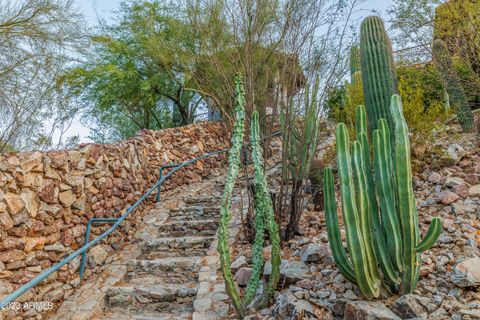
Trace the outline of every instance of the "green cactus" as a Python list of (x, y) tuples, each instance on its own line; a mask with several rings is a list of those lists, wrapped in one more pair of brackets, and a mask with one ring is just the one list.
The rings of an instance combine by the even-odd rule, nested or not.
[(259, 119), (258, 112), (254, 112), (251, 124), (251, 135), (252, 155), (255, 174), (255, 230), (256, 234), (252, 251), (253, 271), (242, 300), (233, 280), (230, 267), (231, 261), (228, 240), (228, 226), (231, 219), (231, 197), (240, 166), (240, 156), (243, 143), (245, 120), (245, 93), (241, 79), (237, 76), (235, 80), (236, 86), (235, 112), (236, 116), (232, 134), (231, 148), (229, 152), (229, 164), (220, 211), (221, 215), (217, 249), (220, 256), (220, 262), (227, 293), (230, 297), (233, 305), (237, 311), (240, 318), (246, 317), (246, 307), (255, 296), (259, 284), (264, 262), (262, 254), (265, 230), (268, 231), (272, 247), (271, 254), (272, 269), (265, 295), (267, 301), (273, 295), (279, 279), (281, 258), (280, 253), (280, 240), (279, 229), (274, 217), (272, 201), (270, 197), (266, 179), (264, 174), (262, 148), (260, 144)]
[(361, 71), (360, 56), (360, 50), (358, 46), (352, 46), (350, 50), (350, 70), (351, 80), (352, 84), (354, 82), (353, 75), (357, 72)]
[(434, 218), (424, 239), (420, 241), (418, 218), (413, 191), (408, 128), (404, 118), (400, 96), (392, 95), (391, 108), (394, 121), (395, 140), (392, 148), (389, 126), (384, 118), (379, 120), (378, 127), (373, 134), (373, 153), (374, 175), (371, 168), (370, 151), (366, 130), (366, 118), (364, 106), (358, 106), (356, 112), (356, 139), (351, 145), (346, 125), (341, 122), (337, 127), (336, 137), (338, 170), (339, 174), (343, 221), (346, 229), (346, 237), (349, 257), (342, 243), (335, 199), (332, 168), (325, 168), (324, 177), (324, 186), (325, 208), (328, 236), (334, 259), (341, 273), (350, 281), (356, 283), (363, 295), (368, 299), (378, 298), (382, 284), (393, 290), (399, 289), (404, 293), (412, 293), (418, 280), (421, 261), (420, 253), (431, 248), (442, 231), (442, 222), (440, 218)]
[(386, 33), (382, 19), (376, 16), (369, 16), (363, 20), (361, 25), (360, 40), (361, 69), (363, 82), (363, 88), (368, 119), (368, 126), (370, 134), (377, 128), (378, 120), (382, 118), (387, 120), (391, 132), (394, 126), (392, 114), (390, 108), (390, 99), (393, 94), (397, 92), (392, 50), (390, 41)]
[[(251, 127), (251, 138), (252, 154), (255, 177), (255, 206), (256, 216), (261, 216), (265, 221), (265, 226), (268, 232), (272, 247), (271, 252), (271, 260), (272, 270), (266, 292), (267, 299), (272, 296), (275, 290), (279, 280), (281, 259), (280, 248), (280, 239), (279, 228), (275, 220), (272, 200), (270, 196), (264, 171), (262, 149), (260, 142), (259, 115), (258, 112), (254, 112), (252, 116)], [(245, 305), (248, 305), (253, 297), (258, 285), (259, 274), (254, 281), (252, 279), (256, 271), (254, 266), (251, 278), (247, 287), (247, 293), (245, 297)], [(262, 251), (257, 252), (253, 252), (255, 260), (255, 254), (262, 255)], [(253, 293), (249, 293), (250, 282)], [(258, 225), (255, 230), (259, 230)], [(256, 281), (256, 286), (252, 283)], [(260, 268), (257, 272), (261, 272)], [(255, 291), (252, 288), (255, 286)]]
[(218, 234), (218, 244), (217, 249), (219, 253), (222, 272), (226, 287), (226, 293), (230, 296), (233, 305), (237, 311), (241, 318), (245, 316), (245, 309), (234, 283), (230, 267), (231, 263), (231, 259), (228, 241), (228, 226), (231, 219), (231, 199), (236, 179), (238, 175), (241, 162), (241, 151), (244, 137), (245, 115), (245, 94), (242, 81), (240, 77), (236, 75), (235, 82), (236, 93), (235, 106), (236, 117), (233, 129), (231, 141), (231, 148), (229, 151), (229, 163), (220, 211), (221, 216)]
[(434, 60), (436, 66), (442, 75), (447, 95), (450, 105), (455, 111), (464, 132), (470, 132), (474, 127), (474, 122), (472, 113), (463, 87), (459, 79), (459, 77), (453, 65), (451, 56), (445, 43), (440, 40), (434, 40), (432, 47), (432, 53)]

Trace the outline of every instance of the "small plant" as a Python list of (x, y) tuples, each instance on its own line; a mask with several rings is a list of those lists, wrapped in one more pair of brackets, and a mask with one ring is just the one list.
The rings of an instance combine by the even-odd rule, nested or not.
[(445, 43), (440, 40), (434, 40), (432, 47), (432, 52), (436, 66), (442, 75), (444, 82), (445, 88), (449, 98), (450, 105), (455, 111), (464, 132), (468, 132), (474, 129), (474, 122), (472, 113), (464, 89), (457, 73), (453, 65), (452, 59)]
[(420, 253), (431, 248), (442, 231), (442, 222), (440, 218), (434, 218), (425, 237), (421, 241), (418, 223), (418, 216), (413, 192), (410, 156), (410, 147), (407, 124), (403, 116), (400, 96), (393, 94), (391, 102), (394, 121), (395, 139), (392, 146), (389, 127), (385, 119), (379, 119), (378, 128), (373, 133), (373, 172), (371, 167), (370, 152), (366, 130), (366, 114), (363, 106), (358, 106), (356, 112), (356, 139), (351, 145), (346, 125), (342, 123), (338, 124), (336, 133), (337, 161), (339, 174), (343, 221), (346, 229), (346, 237), (349, 257), (342, 243), (335, 199), (333, 174), (331, 167), (324, 170), (324, 193), (327, 228), (330, 245), (337, 266), (346, 279), (356, 284), (367, 299), (379, 297), (381, 287), (410, 294), (416, 286), (418, 280), (421, 262)]
[(322, 184), (323, 178), (324, 162), (320, 159), (313, 159), (310, 166), (308, 177), (310, 181), (311, 190), (312, 196), (312, 201), (314, 205), (316, 210), (323, 210), (323, 186)]
[(239, 172), (241, 149), (243, 144), (245, 115), (245, 100), (242, 80), (237, 76), (235, 80), (236, 93), (235, 108), (236, 117), (233, 129), (231, 147), (229, 154), (229, 163), (223, 197), (220, 210), (221, 214), (218, 245), (217, 249), (219, 253), (221, 266), (227, 292), (240, 318), (246, 317), (246, 307), (254, 298), (260, 282), (260, 277), (264, 262), (262, 255), (265, 229), (268, 233), (272, 244), (271, 257), (272, 270), (264, 299), (268, 301), (273, 294), (278, 282), (281, 259), (280, 254), (280, 237), (278, 227), (274, 218), (272, 201), (270, 197), (264, 172), (262, 150), (260, 143), (258, 112), (254, 112), (251, 123), (251, 138), (252, 154), (255, 176), (255, 192), (254, 196), (255, 210), (255, 240), (253, 246), (253, 271), (248, 283), (243, 300), (235, 285), (230, 268), (231, 262), (228, 239), (228, 227), (231, 217), (231, 199), (235, 182)]
[(390, 100), (392, 95), (397, 92), (392, 50), (390, 41), (386, 33), (382, 19), (376, 16), (369, 16), (363, 20), (361, 25), (360, 40), (361, 68), (365, 101), (367, 111), (369, 132), (372, 133), (377, 127), (378, 121), (383, 118), (387, 120), (390, 130), (393, 130), (393, 120), (392, 113), (390, 109)]
[(302, 214), (308, 203), (305, 199), (305, 183), (309, 173), (310, 165), (315, 156), (319, 140), (320, 127), (319, 126), (319, 117), (321, 110), (321, 105), (318, 99), (318, 91), (319, 81), (317, 78), (313, 88), (307, 87), (302, 100), (292, 101), (284, 108), (280, 114), (280, 121), (282, 133), (282, 185), (280, 188), (275, 202), (277, 206), (275, 211), (277, 215), (277, 221), (289, 221), (282, 231), (282, 239), (287, 241), (293, 238), (297, 232)]

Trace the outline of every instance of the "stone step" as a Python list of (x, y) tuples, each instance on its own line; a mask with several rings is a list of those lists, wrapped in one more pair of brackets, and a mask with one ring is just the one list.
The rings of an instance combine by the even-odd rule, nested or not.
[(214, 239), (214, 236), (194, 237), (196, 236), (186, 236), (184, 237), (171, 237), (151, 239), (143, 243), (141, 250), (142, 250), (141, 259), (160, 259), (170, 257), (181, 257), (204, 256), (208, 250), (211, 243)]
[(168, 286), (169, 285), (175, 285), (194, 282), (198, 280), (198, 274), (190, 272), (191, 273), (170, 273), (162, 275), (136, 274), (132, 273), (127, 275), (125, 278), (125, 283), (130, 286), (158, 285), (164, 284)]
[(219, 196), (204, 196), (188, 197), (184, 198), (184, 202), (188, 205), (194, 205), (199, 206), (197, 205), (208, 206), (206, 205), (213, 206), (217, 205), (221, 202), (222, 196), (221, 198), (221, 194), (217, 195)]
[(134, 283), (137, 279), (141, 279), (143, 277), (151, 277), (154, 279), (158, 279), (166, 283), (177, 283), (195, 281), (198, 277), (198, 272), (200, 257), (173, 257), (169, 258), (148, 260), (130, 260), (127, 264), (127, 275), (125, 279), (130, 283)]
[(134, 259), (127, 261), (127, 269), (129, 272), (142, 273), (149, 273), (154, 274), (158, 272), (166, 272), (173, 271), (177, 272), (190, 271), (195, 271), (197, 270), (200, 257), (175, 257), (171, 258), (157, 259), (152, 260)]
[(160, 226), (158, 232), (158, 236), (163, 237), (171, 236), (175, 237), (179, 237), (191, 235), (201, 236), (203, 235), (208, 236), (212, 236), (216, 234), (219, 219), (203, 219), (199, 220), (181, 220), (171, 221), (164, 224)]
[(207, 207), (197, 206), (191, 206), (187, 207), (183, 207), (178, 209), (171, 210), (169, 214), (172, 221), (184, 220), (205, 219), (214, 219), (220, 217), (220, 206), (211, 206)]
[[(107, 290), (105, 299), (107, 310), (116, 310), (121, 309), (123, 313), (137, 314), (160, 311), (160, 312), (175, 311), (179, 313), (192, 311), (193, 307), (193, 301), (197, 292), (197, 286), (194, 282), (189, 283), (173, 284), (162, 283), (137, 285), (131, 284), (126, 284), (122, 286), (113, 287)], [(143, 280), (151, 281), (150, 277)]]
[(117, 313), (113, 312), (108, 312), (94, 318), (97, 320), (192, 320), (192, 312), (176, 313), (172, 312), (168, 313), (152, 313), (132, 314), (128, 315), (120, 312)]

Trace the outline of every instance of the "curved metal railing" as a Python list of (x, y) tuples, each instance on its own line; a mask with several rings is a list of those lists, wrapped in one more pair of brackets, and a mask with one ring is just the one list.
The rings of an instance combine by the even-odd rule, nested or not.
[[(120, 218), (93, 218), (88, 222), (86, 230), (86, 241), (85, 245), (75, 251), (55, 265), (42, 272), (37, 276), (1, 300), (0, 305), (7, 305), (40, 283), (62, 267), (81, 255), (82, 257), (80, 268), (80, 277), (83, 277), (85, 268), (88, 249), (92, 247), (109, 235), (150, 195), (157, 188), (156, 202), (160, 201), (160, 193), (161, 187), (165, 180), (179, 170), (197, 161), (229, 151), (231, 149), (227, 148), (221, 150), (215, 151), (179, 164), (171, 164), (160, 167), (159, 178), (156, 183), (131, 206), (125, 212)], [(109, 229), (91, 241), (89, 241), (91, 226), (95, 223), (110, 223), (115, 222)], [(263, 137), (262, 140), (281, 134), (279, 130), (273, 133), (273, 134)], [(173, 169), (164, 175), (162, 174), (164, 169)], [(247, 142), (244, 147), (249, 145)]]

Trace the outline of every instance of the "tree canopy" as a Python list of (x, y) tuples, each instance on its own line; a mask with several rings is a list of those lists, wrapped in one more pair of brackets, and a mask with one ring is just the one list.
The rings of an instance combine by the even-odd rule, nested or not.
[(69, 126), (78, 109), (76, 104), (70, 102), (68, 95), (56, 84), (57, 77), (82, 46), (84, 28), (82, 16), (77, 13), (72, 1), (68, 0), (25, 0), (23, 1), (0, 1), (0, 143), (0, 152), (10, 150), (43, 149), (54, 146), (53, 133), (62, 135)]

